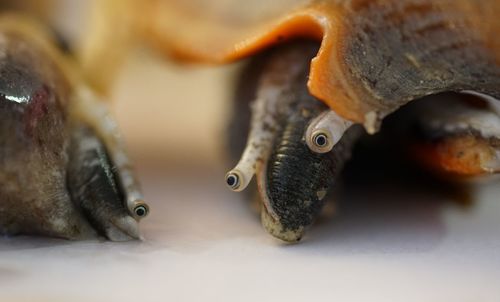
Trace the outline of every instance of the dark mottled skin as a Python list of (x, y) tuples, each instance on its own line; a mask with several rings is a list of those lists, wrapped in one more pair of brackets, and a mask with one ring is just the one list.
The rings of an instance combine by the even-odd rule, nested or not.
[[(305, 64), (304, 72), (295, 81), (292, 90), (282, 97), (294, 99), (281, 118), (282, 126), (272, 148), (272, 153), (267, 164), (267, 192), (273, 211), (277, 214), (284, 229), (293, 231), (311, 225), (320, 213), (325, 201), (318, 196), (319, 192), (323, 191), (323, 195), (330, 191), (334, 184), (337, 176), (346, 161), (350, 156), (351, 148), (359, 133), (359, 128), (355, 127), (349, 130), (340, 141), (330, 152), (322, 154), (312, 152), (307, 145), (304, 135), (311, 120), (327, 109), (326, 105), (310, 95), (307, 88), (308, 63), (310, 58), (305, 56), (303, 62), (296, 62), (296, 64)], [(292, 44), (291, 47), (303, 47), (307, 48), (307, 44), (301, 46)]]
[(357, 0), (346, 3), (348, 22), (345, 29), (345, 40), (342, 46), (346, 71), (353, 81), (362, 85), (356, 85), (360, 100), (365, 108), (369, 106), (383, 112), (391, 112), (409, 101), (431, 94), (448, 91), (474, 90), (500, 99), (500, 64), (484, 40), (479, 29), (467, 17), (463, 11), (459, 11), (451, 5), (444, 9), (430, 1), (414, 0), (393, 1), (389, 3), (382, 0)]
[[(330, 191), (335, 182), (336, 177), (350, 155), (350, 149), (353, 140), (350, 133), (336, 145), (332, 151), (324, 154), (313, 153), (308, 147), (303, 136), (310, 120), (326, 108), (324, 104), (309, 96), (303, 95), (297, 101), (291, 109), (284, 128), (279, 135), (275, 143), (272, 154), (268, 162), (267, 172), (268, 192), (269, 199), (273, 209), (278, 216), (283, 227), (288, 230), (295, 230), (301, 227), (306, 227), (313, 223), (318, 216), (326, 199), (319, 199), (318, 192), (324, 191), (324, 195)], [(305, 116), (301, 113), (306, 109), (311, 115)]]

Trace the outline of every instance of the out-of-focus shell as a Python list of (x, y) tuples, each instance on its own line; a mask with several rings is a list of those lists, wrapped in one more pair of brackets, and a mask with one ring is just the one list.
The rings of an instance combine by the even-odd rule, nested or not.
[(126, 28), (164, 54), (189, 61), (216, 63), (230, 62), (253, 54), (267, 47), (293, 38), (304, 37), (321, 41), (321, 48), (312, 62), (308, 85), (310, 92), (344, 117), (375, 128), (378, 120), (407, 102), (423, 96), (443, 91), (474, 90), (500, 98), (500, 40), (496, 36), (500, 31), (500, 1), (494, 0), (278, 0), (271, 1), (257, 0), (248, 1), (220, 0), (167, 0), (121, 1), (111, 0), (105, 5), (121, 12), (121, 23), (112, 26)]

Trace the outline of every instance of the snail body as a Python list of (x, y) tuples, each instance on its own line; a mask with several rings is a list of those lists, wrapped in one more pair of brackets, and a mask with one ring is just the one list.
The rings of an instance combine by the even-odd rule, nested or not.
[[(0, 141), (2, 147), (0, 154), (0, 233), (11, 235), (21, 234), (50, 236), (71, 239), (84, 239), (102, 236), (115, 241), (121, 241), (140, 238), (138, 222), (144, 215), (138, 216), (127, 202), (128, 196), (141, 193), (124, 186), (123, 175), (129, 175), (129, 165), (115, 127), (107, 127), (105, 123), (95, 120), (112, 120), (104, 105), (96, 99), (80, 79), (74, 65), (59, 52), (49, 34), (44, 32), (39, 25), (19, 16), (5, 15), (0, 18)], [(96, 112), (105, 112), (104, 116), (97, 116)]]
[[(245, 110), (251, 109), (252, 119), (248, 120), (250, 129), (242, 157), (236, 167), (225, 176), (228, 186), (235, 191), (242, 191), (249, 181), (242, 183), (240, 175), (247, 177), (255, 174), (259, 198), (262, 202), (261, 211), (262, 223), (265, 229), (274, 236), (283, 240), (293, 242), (301, 239), (306, 229), (317, 219), (342, 167), (349, 157), (352, 145), (362, 132), (358, 126), (349, 127), (328, 152), (316, 152), (310, 149), (305, 137), (308, 127), (315, 125), (318, 118), (322, 118), (328, 110), (325, 104), (316, 99), (308, 93), (306, 84), (310, 58), (317, 49), (316, 43), (297, 42), (274, 49), (257, 59), (260, 62), (249, 64), (263, 66), (255, 74), (257, 86), (253, 102), (244, 106), (236, 106), (234, 121), (246, 115)], [(243, 148), (236, 133), (229, 144), (235, 148)], [(250, 162), (249, 169), (242, 173), (242, 161)], [(239, 187), (230, 186), (231, 177), (236, 177)], [(266, 137), (265, 145), (256, 143), (262, 137)], [(255, 154), (254, 158), (244, 158), (249, 154)], [(233, 122), (230, 127), (235, 127), (238, 123)], [(245, 135), (240, 132), (239, 136)]]

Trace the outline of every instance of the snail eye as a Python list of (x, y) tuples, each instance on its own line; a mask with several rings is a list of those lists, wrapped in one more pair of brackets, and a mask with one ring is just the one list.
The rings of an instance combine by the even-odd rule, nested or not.
[(313, 139), (314, 142), (317, 147), (325, 147), (327, 144), (328, 146), (328, 139), (326, 135), (322, 133), (319, 133), (315, 135)]
[(232, 189), (234, 189), (238, 188), (239, 184), (240, 183), (239, 178), (237, 175), (233, 173), (229, 173), (226, 178), (226, 182), (228, 186)]
[(134, 210), (135, 215), (142, 218), (148, 215), (148, 208), (146, 206), (142, 205), (139, 205), (135, 207)]

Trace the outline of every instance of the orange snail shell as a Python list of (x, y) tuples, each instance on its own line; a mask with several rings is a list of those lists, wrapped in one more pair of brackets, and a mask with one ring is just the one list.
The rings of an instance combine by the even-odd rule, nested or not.
[(445, 91), (474, 90), (500, 98), (500, 43), (494, 35), (500, 31), (500, 2), (493, 0), (476, 1), (472, 0), (325, 0), (309, 1), (301, 0), (263, 2), (259, 1), (225, 1), (193, 0), (189, 1), (149, 0), (134, 4), (141, 6), (130, 17), (138, 34), (163, 53), (188, 61), (222, 63), (241, 59), (279, 42), (299, 37), (303, 37), (321, 41), (321, 48), (312, 62), (308, 85), (311, 94), (323, 101), (343, 117), (359, 123), (366, 123), (383, 117), (408, 101), (427, 95)]

